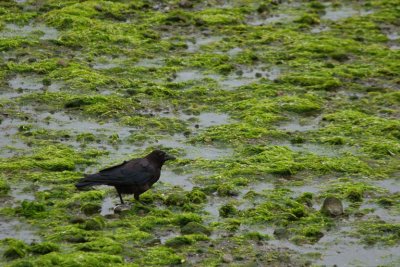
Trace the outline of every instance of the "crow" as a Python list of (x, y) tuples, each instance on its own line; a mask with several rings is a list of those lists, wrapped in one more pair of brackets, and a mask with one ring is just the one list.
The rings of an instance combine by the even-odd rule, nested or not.
[(153, 184), (159, 180), (162, 165), (167, 161), (175, 159), (176, 158), (160, 150), (155, 150), (143, 158), (138, 158), (127, 161), (125, 161), (121, 164), (104, 169), (97, 173), (87, 175), (74, 185), (79, 189), (89, 186), (100, 185), (107, 185), (115, 187), (120, 198), (121, 204), (125, 204), (121, 194), (134, 194), (135, 200), (139, 201), (140, 195), (150, 189)]

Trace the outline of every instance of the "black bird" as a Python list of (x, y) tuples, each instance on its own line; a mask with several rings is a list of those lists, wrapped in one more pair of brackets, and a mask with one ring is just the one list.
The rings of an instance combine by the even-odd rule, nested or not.
[(95, 174), (86, 175), (75, 185), (79, 189), (87, 186), (104, 185), (115, 186), (122, 204), (124, 204), (121, 194), (134, 194), (135, 200), (139, 201), (140, 195), (150, 189), (153, 184), (159, 180), (162, 165), (168, 160), (176, 159), (174, 157), (160, 150), (155, 150), (143, 158), (138, 158), (123, 162), (122, 164), (107, 168)]

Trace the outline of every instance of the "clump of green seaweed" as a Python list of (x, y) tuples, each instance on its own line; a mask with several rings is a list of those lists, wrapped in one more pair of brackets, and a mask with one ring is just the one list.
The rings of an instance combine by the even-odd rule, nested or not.
[[(59, 1), (1, 1), (0, 6), (0, 97), (0, 187), (0, 224), (8, 226), (10, 220), (18, 220), (37, 234), (37, 242), (7, 236), (0, 243), (0, 266), (97, 266), (188, 265), (211, 266), (224, 265), (294, 266), (323, 265), (327, 249), (319, 247), (343, 229), (349, 229), (347, 237), (379, 254), (380, 265), (397, 266), (400, 259), (392, 255), (385, 258), (381, 248), (399, 247), (399, 202), (398, 183), (400, 146), (399, 41), (393, 34), (398, 30), (398, 2), (384, 0), (351, 2), (341, 1), (267, 1), (251, 0), (229, 1), (166, 0), (160, 1)], [(179, 158), (167, 167), (170, 182), (181, 174), (188, 186), (160, 182), (143, 195), (141, 204), (128, 197), (131, 207), (119, 213), (112, 210), (104, 216), (105, 201), (110, 199), (113, 207), (117, 202), (114, 190), (102, 187), (88, 191), (77, 191), (73, 184), (85, 174), (143, 154), (154, 148), (163, 148)], [(334, 218), (320, 210), (326, 197), (335, 197), (343, 203), (344, 213)], [(0, 238), (5, 231), (18, 233), (22, 229), (0, 228)], [(227, 119), (220, 120), (212, 114), (223, 114)], [(32, 79), (38, 86), (25, 85)], [(306, 247), (319, 248), (304, 253)], [(355, 255), (364, 265), (371, 265)], [(353, 262), (338, 262), (347, 266)]]

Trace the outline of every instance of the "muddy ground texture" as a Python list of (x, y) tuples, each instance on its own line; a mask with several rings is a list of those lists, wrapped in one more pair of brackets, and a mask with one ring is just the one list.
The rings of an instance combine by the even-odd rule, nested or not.
[[(223, 266), (400, 266), (400, 119), (400, 0), (340, 1), (183, 0), (91, 1), (71, 0), (11, 1), (0, 1), (0, 266), (135, 266), (152, 265)], [(113, 209), (119, 202), (113, 188), (102, 187), (89, 191), (77, 191), (73, 184), (83, 175), (137, 156), (142, 156), (155, 148), (162, 148), (179, 158), (164, 166), (160, 182), (142, 196), (143, 205), (128, 196), (131, 208), (116, 214)], [(343, 202), (344, 213), (336, 218), (323, 213), (319, 209), (325, 197), (337, 197)]]

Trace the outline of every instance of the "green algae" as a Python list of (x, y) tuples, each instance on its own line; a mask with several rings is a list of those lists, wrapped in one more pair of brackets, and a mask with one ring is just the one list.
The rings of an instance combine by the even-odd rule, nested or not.
[(44, 242), (36, 244), (35, 243), (32, 247), (31, 245), (31, 251), (36, 254), (40, 254), (42, 255), (50, 253), (54, 251), (59, 251), (60, 249), (59, 245), (49, 242)]
[(172, 249), (164, 247), (159, 247), (155, 248), (152, 248), (145, 252), (145, 253), (144, 257), (140, 260), (139, 264), (154, 265), (171, 265), (180, 264), (184, 262), (184, 258), (181, 257), (175, 253)]
[[(14, 208), (6, 204), (0, 213), (27, 219), (37, 227), (45, 242), (31, 245), (2, 244), (1, 251), (9, 249), (9, 266), (124, 266), (192, 264), (202, 266), (255, 264), (264, 266), (276, 264), (301, 265), (294, 252), (259, 245), (270, 238), (255, 229), (267, 225), (277, 229), (286, 228), (288, 241), (301, 247), (305, 243), (317, 246), (321, 237), (328, 236), (343, 225), (356, 225), (355, 237), (373, 248), (378, 245), (393, 246), (398, 244), (396, 223), (365, 219), (372, 215), (371, 209), (361, 209), (360, 204), (375, 203), (395, 216), (398, 212), (398, 196), (372, 184), (377, 179), (385, 179), (398, 171), (399, 140), (398, 109), (398, 52), (389, 48), (383, 27), (396, 27), (398, 14), (394, 1), (378, 1), (354, 3), (332, 3), (332, 6), (353, 5), (361, 14), (334, 21), (325, 19), (323, 13), (332, 7), (317, 2), (281, 4), (276, 1), (238, 1), (222, 7), (206, 5), (200, 1), (191, 1), (192, 6), (186, 6), (176, 1), (161, 1), (159, 7), (150, 2), (70, 1), (43, 1), (39, 4), (6, 2), (0, 4), (0, 29), (4, 31), (8, 22), (23, 26), (43, 22), (59, 31), (56, 40), (41, 40), (42, 33), (30, 33), (26, 36), (0, 38), (0, 49), (5, 55), (0, 68), (1, 82), (8, 91), (8, 81), (17, 75), (40, 75), (44, 85), (41, 92), (22, 91), (14, 98), (0, 101), (2, 128), (10, 139), (30, 146), (0, 161), (0, 194), (6, 198), (12, 197), (15, 184), (25, 180), (52, 188), (42, 191), (32, 188), (33, 200), (18, 201)], [(232, 148), (232, 152), (212, 160), (197, 158), (179, 160), (171, 164), (191, 175), (196, 186), (192, 191), (178, 190), (158, 184), (143, 196), (145, 206), (134, 203), (131, 209), (122, 214), (102, 217), (97, 213), (102, 201), (112, 191), (103, 189), (77, 193), (73, 185), (95, 162), (102, 167), (118, 160), (114, 155), (125, 152), (114, 147), (126, 145), (126, 140), (116, 130), (110, 135), (47, 129), (46, 125), (36, 125), (35, 114), (28, 115), (21, 110), (29, 105), (49, 113), (63, 110), (74, 119), (111, 123), (132, 131), (128, 141), (140, 148), (139, 154), (150, 145), (158, 148), (157, 141), (183, 134), (187, 144), (205, 147)], [(280, 74), (272, 81), (263, 77), (229, 90), (219, 81), (261, 66), (280, 69)], [(317, 211), (322, 199), (331, 194), (351, 203), (345, 216), (356, 216), (355, 222), (329, 218)], [(195, 128), (196, 123), (180, 113), (196, 116), (209, 112), (227, 113), (232, 120), (225, 124)], [(318, 115), (322, 119), (314, 129), (303, 132), (283, 131), (279, 125), (296, 117), (303, 123)], [(326, 149), (322, 144), (331, 144), (334, 150), (346, 147), (350, 152), (325, 155), (280, 144), (288, 142), (310, 144)], [(187, 69), (196, 71), (204, 78), (175, 83), (175, 74)], [(140, 66), (142, 58), (160, 59), (160, 66)], [(190, 155), (186, 148), (177, 148), (161, 146), (177, 155)], [(15, 133), (8, 125), (8, 120), (17, 118), (23, 121)], [(110, 58), (115, 67), (96, 68), (101, 59)], [(207, 209), (215, 197), (217, 216), (207, 215)], [(274, 15), (290, 16), (271, 23), (261, 21)], [(176, 231), (162, 246), (157, 238)], [(51, 85), (59, 81), (65, 85), (53, 92)], [(311, 192), (297, 192), (298, 184), (304, 185)], [(202, 45), (201, 38), (208, 36), (215, 41)], [(259, 19), (264, 25), (251, 25), (252, 19)], [(320, 183), (317, 191), (306, 185)], [(212, 227), (213, 234), (210, 239), (201, 234), (207, 235)], [(198, 42), (192, 51), (188, 42)], [(250, 233), (243, 233), (242, 227), (250, 228)], [(305, 255), (312, 263), (316, 257)], [(364, 15), (364, 10), (373, 11)]]
[(12, 259), (21, 258), (25, 257), (29, 250), (29, 247), (23, 242), (18, 240), (12, 239), (8, 239), (10, 240), (5, 240), (8, 246), (4, 252), (3, 257), (7, 258), (8, 259)]
[(21, 157), (17, 157), (12, 160), (2, 160), (0, 163), (0, 170), (2, 171), (29, 170), (33, 168), (39, 168), (46, 171), (63, 171), (74, 170), (77, 164), (89, 164), (95, 162), (89, 157), (95, 156), (100, 151), (86, 151), (86, 153), (80, 155), (76, 153), (73, 149), (66, 147), (62, 145), (49, 145), (38, 149), (33, 155), (29, 156)]
[(3, 177), (0, 177), (0, 196), (2, 196), (7, 195), (10, 190), (10, 187)]
[[(33, 258), (29, 262), (36, 266), (40, 265), (43, 266), (55, 266), (53, 265), (71, 266), (115, 266), (115, 265), (123, 262), (123, 260), (120, 256), (110, 255), (104, 253), (82, 252), (75, 252), (63, 254), (61, 253), (54, 252), (38, 257)], [(19, 266), (17, 262), (10, 266)]]
[(381, 221), (370, 220), (362, 223), (359, 226), (357, 233), (361, 235), (362, 242), (368, 245), (373, 245), (379, 243), (388, 246), (396, 245), (400, 242), (399, 229), (400, 225), (397, 223), (388, 223)]

